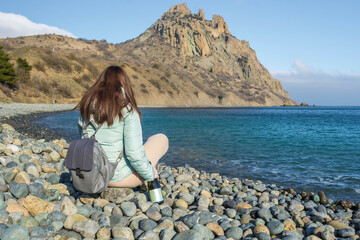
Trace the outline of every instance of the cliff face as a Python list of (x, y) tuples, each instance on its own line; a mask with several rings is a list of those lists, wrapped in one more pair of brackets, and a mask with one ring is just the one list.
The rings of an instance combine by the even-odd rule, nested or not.
[[(252, 106), (293, 105), (298, 104), (290, 98), (287, 92), (283, 90), (280, 82), (272, 77), (268, 71), (258, 60), (255, 52), (249, 46), (247, 41), (240, 41), (230, 33), (227, 25), (222, 16), (213, 15), (212, 20), (206, 20), (204, 12), (201, 8), (197, 14), (193, 14), (184, 3), (173, 6), (166, 12), (150, 27), (138, 37), (116, 45), (103, 42), (67, 38), (52, 35), (22, 38), (19, 45), (19, 39), (7, 39), (0, 41), (9, 50), (10, 55), (27, 57), (19, 53), (26, 47), (30, 48), (37, 54), (30, 54), (29, 61), (35, 65), (39, 62), (45, 65), (42, 72), (47, 76), (63, 76), (72, 86), (75, 91), (66, 98), (61, 95), (63, 101), (77, 100), (85, 90), (95, 79), (97, 75), (107, 64), (121, 64), (130, 76), (139, 104), (144, 105), (171, 106)], [(62, 69), (57, 69), (44, 60), (44, 54), (49, 58), (57, 57), (67, 60), (71, 70), (67, 72)], [(43, 100), (48, 102), (50, 98), (59, 98), (59, 91), (55, 91), (48, 99), (44, 95)], [(32, 72), (32, 76), (36, 75), (39, 70), (35, 68)], [(88, 79), (83, 81), (73, 81), (80, 78)], [(78, 68), (75, 74), (73, 69)]]

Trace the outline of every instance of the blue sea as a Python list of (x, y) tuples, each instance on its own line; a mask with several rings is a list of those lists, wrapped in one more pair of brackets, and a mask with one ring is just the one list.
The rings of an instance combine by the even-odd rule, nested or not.
[[(336, 200), (341, 199), (360, 200), (360, 107), (259, 107), (255, 108), (141, 108), (143, 119), (142, 124), (144, 143), (152, 134), (163, 133), (167, 135), (170, 143), (169, 151), (161, 161), (172, 166), (184, 166), (186, 163), (195, 168), (212, 172), (218, 172), (229, 177), (247, 178), (261, 181), (265, 183), (274, 183), (281, 186), (294, 188), (298, 191), (315, 192), (324, 191), (327, 196)], [(40, 118), (35, 122), (63, 133), (71, 139), (79, 138), (76, 123), (80, 112), (64, 112)]]

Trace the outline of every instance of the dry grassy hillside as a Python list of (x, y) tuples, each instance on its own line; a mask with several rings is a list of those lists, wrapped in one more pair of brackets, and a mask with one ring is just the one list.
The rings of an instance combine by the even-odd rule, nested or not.
[(0, 85), (0, 101), (31, 102), (45, 102), (70, 103), (77, 102), (84, 92), (96, 79), (105, 67), (112, 64), (121, 65), (129, 75), (139, 104), (157, 106), (255, 106), (292, 105), (296, 104), (282, 88), (280, 82), (272, 77), (265, 67), (257, 60), (255, 51), (250, 48), (248, 42), (236, 39), (228, 30), (224, 18), (215, 14), (212, 21), (205, 19), (203, 11), (199, 10), (198, 14), (192, 14), (185, 4), (177, 4), (162, 15), (160, 19), (138, 37), (119, 44), (111, 44), (104, 41), (77, 39), (55, 35), (42, 35), (4, 39), (0, 39), (0, 43), (14, 62), (18, 57), (25, 58), (33, 66), (30, 80), (17, 83), (19, 88), (14, 91)]

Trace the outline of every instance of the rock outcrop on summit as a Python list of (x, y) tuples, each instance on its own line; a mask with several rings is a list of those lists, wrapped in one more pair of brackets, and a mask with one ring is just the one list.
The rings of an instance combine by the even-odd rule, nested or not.
[[(13, 59), (20, 57), (26, 58), (31, 64), (35, 65), (31, 73), (33, 84), (25, 83), (26, 91), (22, 89), (11, 95), (7, 94), (0, 97), (15, 100), (19, 99), (30, 102), (47, 102), (56, 100), (60, 102), (77, 101), (82, 94), (93, 82), (104, 67), (110, 64), (119, 64), (123, 66), (129, 75), (133, 85), (136, 96), (140, 105), (165, 106), (205, 106), (266, 106), (297, 105), (282, 88), (280, 81), (272, 77), (269, 72), (258, 60), (254, 51), (246, 40), (239, 40), (231, 34), (223, 17), (214, 14), (211, 20), (206, 20), (204, 11), (200, 9), (194, 15), (183, 2), (173, 6), (166, 12), (160, 18), (138, 37), (119, 44), (111, 44), (104, 41), (77, 39), (53, 35), (41, 35), (29, 37), (2, 39), (0, 43)], [(47, 91), (46, 82), (52, 86), (55, 90)], [(51, 63), (61, 61), (61, 67)], [(71, 89), (63, 87), (65, 81)], [(43, 89), (37, 89), (40, 81)], [(34, 94), (28, 93), (34, 88)]]

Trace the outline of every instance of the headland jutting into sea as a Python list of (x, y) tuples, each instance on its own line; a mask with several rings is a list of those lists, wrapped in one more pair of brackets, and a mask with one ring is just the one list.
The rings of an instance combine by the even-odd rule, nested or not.
[[(256, 239), (262, 240), (279, 239), (322, 239), (326, 240), (339, 239), (359, 239), (360, 231), (360, 203), (344, 200), (335, 201), (326, 197), (326, 192), (313, 193), (297, 192), (293, 189), (270, 184), (264, 184), (260, 181), (222, 176), (218, 174), (197, 170), (188, 165), (176, 168), (162, 164), (158, 166), (164, 201), (161, 205), (150, 202), (143, 186), (132, 189), (110, 188), (100, 195), (87, 195), (75, 190), (70, 180), (70, 176), (64, 164), (68, 143), (65, 139), (56, 139), (59, 135), (48, 135), (47, 129), (42, 129), (39, 135), (34, 128), (31, 134), (42, 137), (28, 137), (13, 128), (25, 129), (26, 121), (18, 126), (15, 118), (1, 118), (0, 140), (0, 239), (71, 239), (98, 238), (105, 239)], [(66, 110), (50, 103), (47, 111)], [(7, 110), (6, 105), (2, 105), (2, 117)]]

